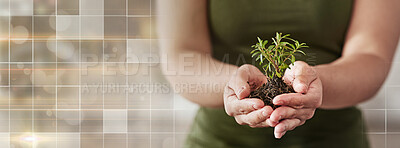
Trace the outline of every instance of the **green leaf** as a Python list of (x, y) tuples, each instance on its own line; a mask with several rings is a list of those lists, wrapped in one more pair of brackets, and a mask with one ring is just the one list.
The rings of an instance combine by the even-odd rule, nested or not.
[(294, 42), (295, 40), (289, 37), (287, 37), (285, 38)]
[(289, 37), (290, 35), (291, 34), (287, 34), (285, 35), (281, 38), (285, 38), (285, 39)]
[(266, 47), (265, 46), (268, 42), (268, 40), (265, 40), (263, 43), (262, 47)]
[(267, 49), (268, 51), (272, 51), (272, 50), (275, 46), (274, 45), (270, 45)]
[(272, 39), (275, 45), (278, 45), (277, 41), (273, 38)]
[(300, 48), (307, 48), (310, 47), (306, 45), (306, 43), (301, 43), (300, 46)]
[(291, 44), (288, 42), (281, 42), (280, 45), (285, 46)]
[(252, 53), (251, 57), (253, 57), (261, 53), (259, 52), (261, 51), (257, 51), (253, 53)]
[(300, 50), (297, 50), (297, 52), (299, 52), (303, 54), (304, 55), (305, 55), (307, 54)]
[(294, 63), (295, 61), (295, 56), (293, 55), (291, 55), (291, 63)]
[(263, 65), (262, 68), (264, 68), (269, 65)]
[(258, 53), (255, 53), (251, 55), (252, 58), (258, 55)]
[(282, 69), (285, 70), (289, 67), (289, 65), (285, 63), (283, 63), (283, 65)]
[(271, 63), (268, 63), (268, 67), (267, 67), (269, 71), (273, 71), (271, 69)]
[(284, 72), (289, 66), (285, 63), (284, 63), (280, 66), (281, 72)]
[(281, 74), (277, 72), (276, 75), (280, 78), (281, 78)]
[(276, 32), (276, 39), (279, 40), (280, 40), (280, 33)]
[(292, 53), (290, 52), (284, 52), (282, 55), (286, 57), (290, 55)]
[(261, 46), (263, 42), (263, 40), (261, 40), (258, 36), (257, 38), (259, 42)]
[(277, 59), (278, 62), (276, 63), (281, 63), (281, 58), (279, 56)]
[(294, 45), (289, 43), (288, 45), (292, 48), (290, 49), (293, 50), (295, 49), (295, 46)]

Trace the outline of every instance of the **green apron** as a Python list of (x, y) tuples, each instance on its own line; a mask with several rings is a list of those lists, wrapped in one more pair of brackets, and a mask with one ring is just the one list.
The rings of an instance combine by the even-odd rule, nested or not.
[[(208, 9), (210, 34), (214, 59), (239, 66), (246, 63), (254, 63), (250, 56), (250, 46), (256, 43), (258, 37), (271, 41), (276, 32), (291, 33), (292, 37), (308, 44), (310, 48), (304, 50), (308, 55), (296, 58), (312, 65), (322, 64), (332, 62), (341, 56), (344, 40), (351, 16), (353, 4), (353, 0), (209, 0)], [(256, 147), (275, 148), (362, 148), (369, 147), (365, 132), (361, 111), (354, 107), (336, 110), (329, 110), (317, 109), (313, 118), (309, 120), (303, 125), (285, 134), (282, 139), (274, 139), (273, 128), (251, 128), (246, 125), (238, 125), (233, 118), (228, 116), (223, 109), (214, 109), (201, 107), (196, 116), (191, 130), (184, 146), (194, 148), (229, 148), (233, 147), (244, 148)]]

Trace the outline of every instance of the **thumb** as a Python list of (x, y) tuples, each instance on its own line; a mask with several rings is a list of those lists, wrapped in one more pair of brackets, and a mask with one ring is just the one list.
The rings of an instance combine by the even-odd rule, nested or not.
[(317, 77), (317, 75), (314, 69), (304, 62), (300, 61), (298, 61), (294, 63), (292, 74), (293, 74), (293, 85), (292, 85), (296, 93), (307, 93), (309, 86)]
[(294, 88), (295, 92), (300, 93), (307, 93), (308, 88), (310, 83), (306, 77), (308, 76), (300, 75), (296, 77), (293, 82), (293, 90)]

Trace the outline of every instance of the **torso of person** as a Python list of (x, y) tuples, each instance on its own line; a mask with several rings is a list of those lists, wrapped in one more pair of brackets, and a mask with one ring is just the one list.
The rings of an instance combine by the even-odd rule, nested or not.
[[(307, 43), (310, 47), (304, 50), (308, 56), (298, 56), (298, 60), (304, 61), (311, 65), (330, 63), (340, 57), (351, 17), (354, 2), (350, 0), (224, 0), (208, 0), (208, 20), (214, 58), (223, 62), (236, 65), (249, 64), (258, 65), (250, 58), (251, 45), (256, 43), (258, 37), (271, 41), (276, 32), (289, 33), (291, 37)], [(235, 147), (242, 148), (262, 147), (269, 148), (331, 148), (362, 148), (369, 147), (365, 132), (361, 111), (355, 107), (333, 110), (317, 109), (313, 118), (309, 120), (303, 125), (285, 134), (282, 139), (274, 139), (273, 128), (252, 128), (246, 125), (240, 125), (236, 123), (234, 118), (227, 115), (223, 109), (214, 109), (201, 107), (196, 116), (184, 147), (227, 148)]]

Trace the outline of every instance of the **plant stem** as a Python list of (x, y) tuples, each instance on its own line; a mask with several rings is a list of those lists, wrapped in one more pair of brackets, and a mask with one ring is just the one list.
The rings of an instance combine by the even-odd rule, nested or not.
[(263, 51), (265, 50), (260, 50), (264, 57), (266, 57), (268, 61), (272, 63), (276, 71), (277, 69), (280, 73), (280, 71), (279, 67), (273, 59), (272, 60), (271, 54), (268, 54)]
[[(289, 54), (284, 60), (282, 63), (285, 63), (286, 60), (294, 54)], [(294, 53), (298, 50), (296, 49), (294, 49), (293, 52)]]

